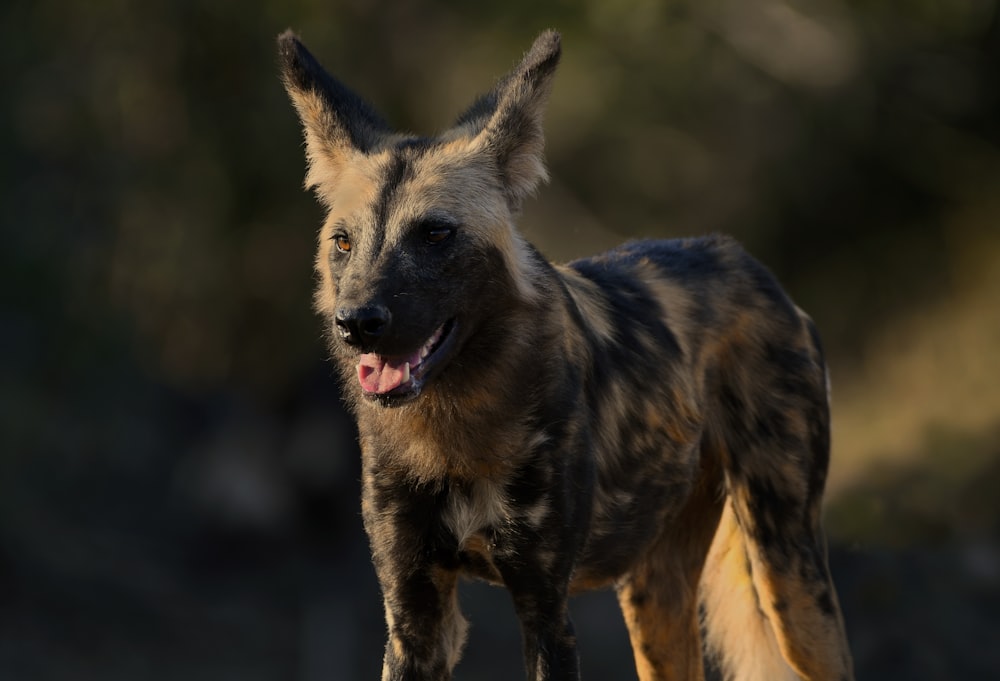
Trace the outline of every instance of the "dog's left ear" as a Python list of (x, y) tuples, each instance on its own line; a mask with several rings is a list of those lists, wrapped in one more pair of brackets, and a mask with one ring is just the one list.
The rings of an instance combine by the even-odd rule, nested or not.
[(491, 91), (477, 100), (457, 121), (454, 131), (461, 135), (472, 137), (474, 145), (481, 147), (496, 159), (512, 208), (517, 209), (523, 199), (535, 189), (540, 181), (547, 179), (543, 153), (544, 139), (542, 122), (545, 106), (551, 89), (552, 79), (561, 53), (560, 34), (549, 29), (540, 35), (515, 69), (501, 79)]

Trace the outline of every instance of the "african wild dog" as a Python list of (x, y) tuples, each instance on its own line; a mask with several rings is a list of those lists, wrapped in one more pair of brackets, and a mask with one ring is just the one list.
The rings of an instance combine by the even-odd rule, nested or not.
[(544, 179), (542, 113), (560, 53), (559, 34), (544, 32), (519, 64), (440, 136), (427, 138), (393, 132), (364, 101), (326, 73), (290, 31), (278, 38), (283, 81), (304, 125), (308, 162), (307, 180), (329, 212), (318, 241), (316, 307), (329, 325), (329, 345), (358, 425), (363, 456), (363, 516), (383, 594), (388, 631), (383, 680), (448, 680), (462, 648), (466, 627), (456, 603), (456, 581), (470, 574), (507, 587), (521, 622), (528, 677), (537, 681), (578, 679), (578, 661), (566, 600), (575, 591), (613, 585), (619, 596), (641, 679), (703, 679), (702, 628), (710, 660), (730, 679), (851, 679), (851, 662), (827, 561), (819, 511), (830, 451), (825, 365), (814, 325), (790, 301), (769, 272), (726, 237), (637, 242), (567, 265), (551, 265), (515, 231), (514, 220), (523, 199)]

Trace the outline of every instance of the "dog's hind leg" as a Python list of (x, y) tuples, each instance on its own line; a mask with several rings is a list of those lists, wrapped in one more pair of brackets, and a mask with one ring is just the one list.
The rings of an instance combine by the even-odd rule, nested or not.
[(617, 586), (617, 595), (628, 630), (640, 681), (662, 681), (701, 680), (704, 675), (698, 613), (698, 585), (701, 572), (722, 509), (721, 480), (713, 463), (702, 475), (685, 506), (677, 517), (670, 519), (656, 540)]

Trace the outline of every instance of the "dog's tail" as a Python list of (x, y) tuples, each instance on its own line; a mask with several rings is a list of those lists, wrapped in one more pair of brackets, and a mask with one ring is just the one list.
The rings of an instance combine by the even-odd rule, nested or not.
[(725, 423), (719, 453), (725, 474), (726, 502), (702, 575), (700, 591), (706, 649), (726, 681), (783, 681), (800, 678), (815, 681), (845, 681), (853, 677), (844, 626), (828, 567), (826, 542), (821, 520), (821, 502), (830, 451), (830, 436), (827, 375), (814, 325), (802, 314), (805, 339), (799, 349), (777, 354), (770, 370), (761, 370), (753, 381), (735, 369), (729, 372), (728, 401), (719, 406)]
[(759, 591), (755, 586), (746, 537), (737, 523), (731, 499), (728, 498), (702, 574), (700, 592), (703, 634), (710, 671), (727, 681), (792, 681), (800, 678), (783, 659), (773, 627), (761, 609)]

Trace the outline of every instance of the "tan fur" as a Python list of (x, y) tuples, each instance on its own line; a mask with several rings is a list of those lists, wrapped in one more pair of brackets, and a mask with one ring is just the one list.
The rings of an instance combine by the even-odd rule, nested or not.
[(655, 681), (681, 679), (696, 681), (704, 678), (698, 614), (699, 600), (699, 582), (704, 562), (719, 516), (721, 501), (719, 494), (719, 472), (714, 463), (706, 461), (699, 481), (676, 521), (665, 527), (660, 536), (625, 579), (618, 584), (618, 597), (630, 636), (640, 681)]
[(531, 271), (532, 265), (524, 258), (523, 237), (514, 229), (513, 218), (509, 205), (495, 190), (494, 170), (476, 150), (474, 142), (459, 139), (419, 160), (414, 171), (415, 178), (404, 190), (410, 198), (391, 218), (391, 224), (401, 226), (432, 211), (443, 212), (456, 218), (478, 239), (485, 243), (498, 247), (507, 260), (508, 270), (515, 274), (513, 279), (519, 287), (518, 294), (527, 302), (537, 301), (540, 294), (531, 284), (537, 279)]
[(700, 595), (705, 611), (706, 646), (721, 661), (724, 678), (736, 681), (798, 681), (799, 677), (784, 661), (775, 636), (775, 631), (768, 620), (762, 617), (746, 551), (746, 545), (731, 508), (727, 502), (700, 581)]
[[(849, 672), (849, 662), (843, 651), (827, 643), (844, 638), (843, 623), (839, 615), (833, 619), (821, 616), (813, 607), (818, 589), (827, 588), (825, 585), (803, 581), (801, 577), (803, 570), (799, 564), (785, 565), (780, 572), (769, 564), (760, 547), (746, 541), (744, 548), (756, 592), (760, 610), (771, 625), (771, 631), (783, 659), (803, 678), (812, 681), (837, 681), (846, 677)], [(737, 496), (730, 502), (738, 506), (743, 501)]]
[(335, 289), (332, 282), (328, 262), (333, 244), (331, 239), (335, 226), (340, 220), (360, 218), (374, 199), (377, 186), (379, 162), (377, 158), (360, 157), (340, 174), (339, 180), (328, 187), (322, 192), (328, 207), (327, 216), (317, 238), (317, 253), (313, 263), (319, 282), (314, 295), (314, 307), (319, 314), (327, 316), (333, 315), (336, 307)]

